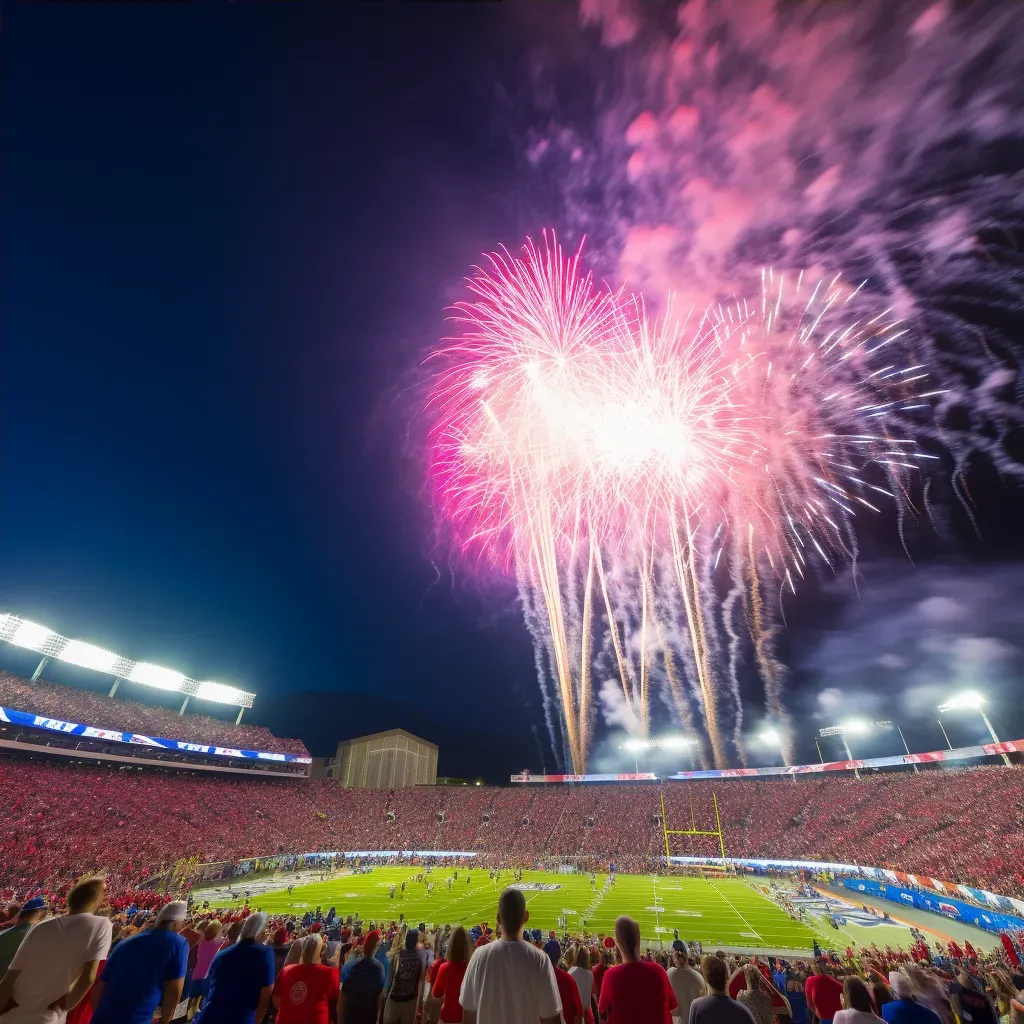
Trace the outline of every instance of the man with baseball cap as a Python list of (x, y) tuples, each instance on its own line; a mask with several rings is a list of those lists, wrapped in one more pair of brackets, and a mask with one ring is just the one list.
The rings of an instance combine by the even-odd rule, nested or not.
[(90, 998), (95, 1007), (92, 1024), (149, 1024), (159, 1006), (159, 1024), (169, 1024), (182, 994), (189, 950), (188, 941), (179, 933), (187, 915), (187, 905), (183, 900), (166, 904), (158, 914), (153, 925), (118, 945), (110, 955)]
[(21, 909), (15, 923), (10, 927), (0, 932), (0, 978), (5, 973), (18, 948), (32, 927), (43, 918), (46, 908), (46, 903), (43, 898), (37, 896), (27, 901)]

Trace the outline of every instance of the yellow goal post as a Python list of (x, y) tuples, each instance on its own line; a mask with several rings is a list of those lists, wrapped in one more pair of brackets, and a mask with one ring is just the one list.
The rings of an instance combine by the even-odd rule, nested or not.
[(671, 863), (670, 836), (717, 836), (721, 855), (722, 870), (727, 868), (727, 860), (719, 809), (716, 795), (712, 792), (716, 828), (712, 830), (701, 830), (696, 828), (692, 794), (690, 798), (691, 822), (691, 829), (669, 829), (668, 824), (664, 796), (664, 790), (660, 790), (661, 814), (666, 860), (667, 865)]

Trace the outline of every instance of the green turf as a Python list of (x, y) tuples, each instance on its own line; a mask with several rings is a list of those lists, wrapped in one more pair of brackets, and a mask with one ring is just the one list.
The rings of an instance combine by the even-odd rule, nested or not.
[[(531, 926), (547, 930), (557, 928), (557, 918), (564, 914), (569, 932), (582, 930), (585, 918), (588, 933), (611, 933), (615, 917), (625, 912), (638, 919), (645, 943), (670, 942), (677, 927), (683, 939), (702, 941), (705, 948), (730, 947), (810, 951), (816, 932), (791, 918), (741, 879), (617, 875), (616, 886), (605, 888), (606, 875), (598, 874), (596, 893), (588, 875), (566, 875), (527, 871), (522, 881), (560, 886), (554, 891), (526, 891)], [(404, 912), (407, 920), (436, 925), (494, 923), (499, 890), (514, 880), (507, 871), (496, 881), (488, 878), (487, 870), (472, 870), (468, 886), (464, 867), (450, 893), (443, 881), (448, 869), (436, 868), (429, 877), (436, 885), (428, 896), (425, 884), (413, 881), (419, 868), (377, 868), (367, 875), (348, 874), (296, 887), (290, 896), (284, 888), (254, 897), (250, 904), (274, 914), (303, 913), (308, 909), (335, 907), (340, 915), (358, 914), (365, 921), (391, 921)], [(389, 886), (407, 881), (406, 897), (389, 898)], [(211, 901), (214, 905), (238, 906), (240, 901)], [(199, 901), (210, 897), (197, 891)]]

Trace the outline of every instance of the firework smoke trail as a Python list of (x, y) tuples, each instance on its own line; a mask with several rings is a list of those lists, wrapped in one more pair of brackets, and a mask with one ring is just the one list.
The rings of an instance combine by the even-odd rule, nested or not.
[[(687, 331), (670, 314), (653, 320), (639, 298), (600, 290), (580, 271), (579, 252), (566, 259), (558, 245), (526, 243), (522, 258), (497, 253), (468, 283), (474, 298), (455, 307), (459, 333), (432, 356), (436, 370), (427, 404), (436, 500), (463, 551), (517, 576), (530, 632), (544, 646), (561, 707), (561, 724), (573, 767), (582, 772), (590, 744), (594, 625), (603, 630), (601, 647), (614, 649), (626, 706), (644, 734), (649, 730), (659, 601), (681, 597), (689, 640), (663, 659), (674, 701), (678, 695), (669, 666), (678, 658), (692, 657), (701, 711), (716, 765), (729, 762), (718, 706), (726, 700), (737, 723), (742, 710), (732, 674), (720, 678), (716, 574), (726, 538), (745, 530), (748, 545), (730, 544), (729, 575), (748, 580), (752, 639), (770, 710), (781, 723), (787, 719), (781, 700), (782, 669), (773, 652), (774, 621), (764, 612), (765, 588), (794, 590), (813, 568), (855, 555), (854, 521), (859, 512), (879, 513), (882, 498), (897, 505), (922, 456), (908, 427), (908, 413), (920, 408), (930, 375), (921, 365), (889, 362), (891, 346), (905, 331), (883, 313), (857, 315), (857, 291), (840, 282), (764, 273), (760, 299), (713, 309)], [(616, 598), (611, 596), (605, 560), (614, 566)], [(594, 615), (594, 600), (604, 604), (607, 620)], [(631, 666), (626, 647), (636, 651), (638, 666)]]

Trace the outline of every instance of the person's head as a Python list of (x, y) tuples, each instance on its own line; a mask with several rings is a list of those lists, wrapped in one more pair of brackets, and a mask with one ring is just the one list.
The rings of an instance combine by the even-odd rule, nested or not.
[(871, 984), (870, 988), (873, 998), (874, 1007), (879, 1011), (883, 1005), (893, 1001), (893, 996), (887, 984), (876, 978)]
[(239, 937), (240, 942), (258, 941), (266, 927), (267, 919), (267, 913), (258, 911), (245, 918)]
[(154, 923), (155, 927), (175, 932), (181, 930), (186, 920), (187, 914), (187, 904), (183, 901), (175, 901), (165, 905), (158, 914)]
[(70, 914), (87, 913), (94, 913), (101, 905), (105, 897), (106, 888), (105, 881), (102, 877), (93, 877), (78, 882), (69, 892), (67, 898), (68, 910)]
[(761, 990), (761, 975), (756, 966), (749, 964), (743, 968), (743, 971), (747, 987), (751, 992)]
[(1018, 992), (1024, 991), (1024, 974), (1020, 973), (1012, 973), (1010, 979), (1014, 989)]
[(909, 977), (905, 974), (899, 971), (891, 971), (889, 974), (889, 982), (890, 988), (896, 1000), (913, 999), (913, 992), (911, 983)]
[(451, 962), (458, 963), (468, 962), (470, 958), (471, 948), (468, 934), (463, 926), (458, 926), (451, 934), (449, 942), (447, 959)]
[(701, 972), (711, 992), (718, 994), (724, 994), (728, 978), (728, 969), (724, 959), (720, 959), (717, 955), (705, 955), (701, 962)]
[(46, 910), (46, 901), (41, 897), (34, 897), (26, 902), (18, 914), (18, 923), (36, 923), (42, 918)]
[(635, 920), (627, 915), (621, 915), (615, 921), (615, 941), (624, 962), (634, 962), (639, 960), (641, 943), (639, 925)]
[(849, 976), (844, 980), (842, 997), (845, 1008), (871, 1013), (873, 1012), (870, 994), (866, 985), (862, 979), (856, 976)]
[(576, 953), (575, 962), (575, 966), (588, 969), (590, 965), (590, 956), (586, 946), (580, 946)]
[(319, 933), (312, 933), (303, 940), (303, 947), (301, 955), (301, 962), (304, 964), (316, 964), (320, 963), (320, 953), (322, 944), (322, 940)]
[(498, 922), (506, 939), (516, 940), (520, 938), (524, 926), (529, 919), (529, 914), (523, 893), (517, 889), (510, 887), (504, 890), (499, 897), (498, 910)]
[(380, 942), (380, 932), (373, 928), (366, 936), (362, 945), (363, 953), (364, 957), (373, 957)]
[(406, 951), (415, 951), (418, 945), (420, 933), (416, 930), (411, 930), (406, 934), (404, 947)]

